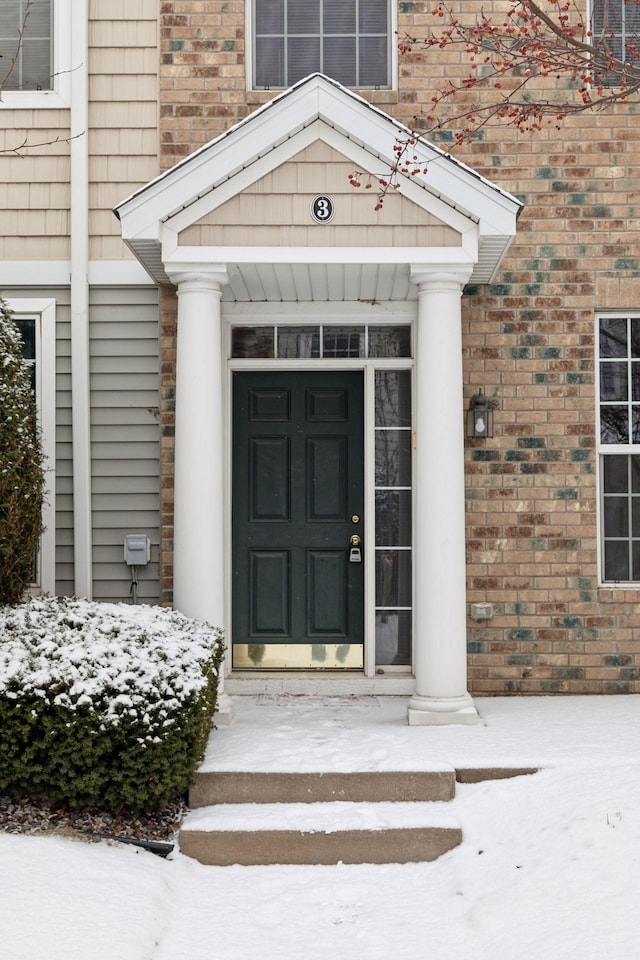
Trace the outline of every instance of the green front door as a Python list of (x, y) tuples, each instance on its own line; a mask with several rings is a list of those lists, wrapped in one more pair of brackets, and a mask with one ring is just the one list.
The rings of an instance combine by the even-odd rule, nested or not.
[(232, 528), (233, 532), (233, 664), (235, 669), (361, 669), (363, 665), (363, 531), (364, 485), (363, 450), (363, 378), (361, 372), (236, 373), (234, 379)]

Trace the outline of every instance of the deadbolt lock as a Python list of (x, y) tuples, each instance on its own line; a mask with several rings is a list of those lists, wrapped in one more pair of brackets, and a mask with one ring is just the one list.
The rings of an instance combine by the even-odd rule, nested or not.
[(356, 524), (360, 522), (360, 518), (359, 515), (355, 514), (351, 516), (352, 523)]
[(350, 537), (350, 542), (352, 546), (357, 546), (361, 543), (361, 538), (357, 535), (355, 534)]

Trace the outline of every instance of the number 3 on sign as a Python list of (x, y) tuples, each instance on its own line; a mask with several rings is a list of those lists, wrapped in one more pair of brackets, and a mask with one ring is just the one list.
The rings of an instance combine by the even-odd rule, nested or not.
[(314, 220), (319, 223), (327, 223), (331, 221), (334, 215), (334, 204), (332, 199), (325, 195), (319, 195), (313, 198), (311, 205), (311, 213)]

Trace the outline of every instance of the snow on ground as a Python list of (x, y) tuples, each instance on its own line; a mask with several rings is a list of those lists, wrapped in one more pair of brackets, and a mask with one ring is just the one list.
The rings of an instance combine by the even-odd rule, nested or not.
[(314, 744), (324, 763), (340, 767), (347, 753), (387, 770), (406, 761), (407, 742), (424, 763), (464, 766), (537, 765), (545, 768), (533, 776), (459, 786), (451, 808), (464, 830), (463, 844), (432, 864), (206, 868), (176, 852), (166, 861), (132, 848), (53, 837), (34, 838), (0, 834), (0, 960), (321, 960), (388, 960), (389, 956), (430, 960), (636, 960), (640, 898), (640, 697), (581, 698), (480, 699), (482, 723), (472, 728), (407, 728), (403, 722), (405, 703), (397, 701), (261, 698), (237, 700), (236, 723), (213, 734), (208, 762), (214, 765), (217, 740), (222, 767), (244, 728), (256, 767), (281, 770), (293, 748), (305, 758)]

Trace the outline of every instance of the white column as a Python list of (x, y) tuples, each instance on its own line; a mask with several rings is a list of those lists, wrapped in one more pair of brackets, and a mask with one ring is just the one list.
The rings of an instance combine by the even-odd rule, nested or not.
[[(222, 379), (221, 289), (227, 279), (226, 269), (220, 265), (194, 273), (178, 273), (170, 275), (178, 290), (177, 350), (176, 355), (173, 574), (173, 606), (184, 614), (225, 630), (224, 458), (225, 454)], [(230, 702), (224, 691), (221, 677), (218, 700), (218, 714), (228, 713)]]
[(411, 279), (419, 289), (417, 328), (415, 406), (416, 438), (415, 461), (415, 586), (414, 665), (417, 689), (409, 703), (408, 718), (411, 725), (477, 722), (477, 713), (467, 689), (464, 454), (461, 312), (461, 293), (470, 272), (457, 270), (445, 272), (412, 267)]

